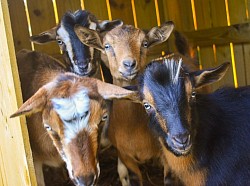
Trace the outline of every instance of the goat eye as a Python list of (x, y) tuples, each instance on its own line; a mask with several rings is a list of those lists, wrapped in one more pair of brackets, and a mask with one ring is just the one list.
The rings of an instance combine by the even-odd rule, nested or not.
[(64, 43), (62, 40), (58, 39), (57, 42), (60, 46), (61, 45)]
[(146, 41), (145, 40), (142, 44), (143, 47), (146, 48), (148, 47), (148, 42)]
[(110, 50), (111, 46), (110, 44), (105, 44), (105, 46), (104, 46), (107, 51), (109, 48)]
[(108, 114), (104, 114), (102, 118), (102, 121), (106, 121), (108, 118)]
[(48, 124), (44, 124), (44, 128), (48, 131), (52, 131), (52, 129)]
[(194, 98), (196, 97), (196, 92), (193, 91), (191, 94), (191, 97)]
[(144, 107), (147, 111), (151, 109), (152, 107), (150, 104), (146, 103), (144, 103)]

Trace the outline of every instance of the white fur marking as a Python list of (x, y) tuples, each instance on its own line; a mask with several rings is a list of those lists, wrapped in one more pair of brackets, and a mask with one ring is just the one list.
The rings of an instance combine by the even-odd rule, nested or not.
[(88, 95), (88, 93), (86, 89), (82, 89), (82, 90), (78, 92), (69, 98), (56, 98), (52, 99), (55, 111), (56, 111), (62, 120), (64, 124), (65, 143), (67, 144), (68, 143), (77, 136), (78, 133), (83, 130), (83, 129), (88, 127), (88, 122), (90, 114), (89, 105), (90, 107), (90, 99)]
[(97, 26), (97, 24), (93, 22), (90, 21), (90, 24), (89, 29), (96, 30)]
[(122, 186), (130, 186), (130, 182), (128, 170), (126, 167), (118, 157), (118, 165), (117, 169), (118, 167), (118, 172), (120, 180), (122, 184)]
[[(165, 59), (164, 61), (166, 66), (170, 71), (171, 69), (170, 77), (171, 75), (171, 79), (175, 85), (178, 81), (179, 75), (182, 63), (182, 58), (180, 58), (178, 62), (174, 61), (176, 60), (172, 58), (170, 59)], [(175, 67), (177, 63), (178, 65), (177, 70)]]
[(77, 65), (75, 65), (73, 58), (74, 57), (73, 50), (70, 38), (68, 33), (64, 27), (63, 23), (62, 25), (61, 23), (59, 30), (58, 28), (57, 33), (65, 44), (66, 45), (66, 49), (68, 53), (70, 60), (73, 66), (73, 71), (79, 74), (80, 74), (80, 72)]

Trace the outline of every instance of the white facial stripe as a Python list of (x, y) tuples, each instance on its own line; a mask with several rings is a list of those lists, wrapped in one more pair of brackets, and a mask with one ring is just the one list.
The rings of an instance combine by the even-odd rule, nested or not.
[(90, 22), (90, 24), (89, 29), (96, 30), (97, 26), (97, 24), (93, 22)]
[(89, 106), (90, 108), (90, 99), (88, 95), (88, 91), (86, 89), (82, 89), (82, 90), (73, 95), (72, 97), (68, 98), (56, 98), (52, 99), (52, 102), (55, 110), (63, 121), (64, 125), (65, 142), (66, 144), (76, 137), (79, 132), (88, 127), (88, 123), (90, 114)]
[(89, 47), (91, 58), (92, 59), (94, 59), (94, 48), (93, 47)]
[(63, 24), (61, 24), (59, 30), (58, 28), (57, 33), (65, 44), (66, 45), (66, 49), (67, 51), (72, 64), (74, 64), (73, 57), (73, 51), (69, 35), (65, 28)]

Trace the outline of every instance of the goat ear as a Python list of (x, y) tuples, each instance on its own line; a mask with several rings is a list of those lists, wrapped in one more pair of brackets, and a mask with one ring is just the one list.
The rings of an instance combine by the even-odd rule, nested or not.
[(104, 50), (101, 37), (97, 31), (89, 29), (85, 27), (78, 25), (77, 24), (74, 28), (74, 30), (76, 34), (82, 43), (90, 47), (96, 48), (102, 52), (104, 52)]
[(23, 104), (15, 113), (10, 116), (10, 118), (16, 117), (22, 115), (27, 115), (41, 111), (44, 107), (46, 103), (47, 98), (46, 100), (47, 90), (43, 87), (42, 87), (30, 98), (24, 103)]
[(190, 77), (192, 78), (194, 87), (197, 88), (201, 88), (205, 86), (213, 83), (218, 81), (223, 78), (229, 67), (230, 63), (228, 62), (227, 62), (215, 68), (211, 68), (211, 69), (197, 71), (190, 73)]
[(30, 37), (30, 41), (31, 41), (37, 44), (43, 44), (53, 41), (57, 40), (56, 39), (56, 31), (57, 27), (55, 27), (51, 28), (51, 29), (41, 33), (37, 35), (34, 35)]
[(131, 91), (121, 87), (111, 84), (103, 82), (99, 80), (97, 80), (96, 85), (97, 83), (98, 92), (103, 98), (107, 100), (120, 99), (126, 99), (130, 100), (134, 102), (138, 102), (140, 103), (139, 95), (138, 91)]
[(174, 28), (174, 23), (171, 21), (169, 21), (164, 23), (159, 27), (154, 27), (147, 33), (148, 41), (148, 47), (152, 47), (153, 46), (161, 43), (167, 40), (172, 32)]
[(121, 26), (123, 25), (123, 21), (116, 19), (118, 20), (108, 21), (110, 20), (99, 21), (99, 25), (98, 23), (100, 30), (100, 32), (106, 32), (111, 30), (116, 27)]

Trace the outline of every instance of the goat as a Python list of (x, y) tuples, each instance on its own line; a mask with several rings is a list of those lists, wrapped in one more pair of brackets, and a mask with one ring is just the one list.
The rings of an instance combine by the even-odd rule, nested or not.
[(30, 141), (33, 154), (35, 170), (39, 186), (44, 185), (44, 181), (42, 169), (43, 164), (56, 167), (61, 166), (65, 161), (69, 175), (75, 184), (81, 186), (87, 186), (94, 185), (100, 172), (97, 155), (98, 143), (98, 131), (109, 116), (106, 100), (117, 99), (130, 99), (133, 95), (131, 91), (122, 88), (111, 84), (105, 83), (97, 79), (85, 77), (81, 77), (73, 73), (65, 72), (66, 69), (56, 60), (45, 54), (33, 51), (33, 52), (23, 50), (23, 51), (17, 54), (17, 58), (20, 75), (23, 97), (26, 102), (11, 117), (23, 115), (31, 115), (27, 120)]
[[(147, 33), (130, 25), (125, 25), (119, 26), (109, 31), (102, 35), (97, 32), (81, 26), (76, 26), (75, 31), (80, 40), (85, 44), (91, 47), (94, 47), (106, 54), (108, 59), (108, 63), (107, 65), (110, 69), (113, 79), (113, 84), (123, 87), (124, 86), (136, 85), (136, 78), (146, 64), (146, 56), (148, 48), (166, 41), (170, 35), (174, 27), (173, 22), (167, 22), (159, 27), (154, 27)], [(142, 163), (152, 158), (160, 158), (161, 155), (160, 146), (157, 141), (151, 133), (147, 125), (149, 121), (143, 108), (141, 105), (127, 101), (113, 101), (108, 128), (108, 138), (118, 151), (118, 173), (123, 186), (130, 185), (129, 175), (126, 167), (138, 177), (140, 185), (142, 185), (142, 176), (137, 163)], [(167, 171), (165, 169), (165, 177)]]
[(93, 76), (99, 79), (101, 79), (100, 67), (100, 63), (101, 59), (100, 52), (96, 50), (81, 43), (74, 31), (74, 25), (80, 25), (84, 27), (102, 32), (113, 28), (117, 26), (122, 24), (122, 21), (118, 20), (110, 21), (104, 21), (105, 23), (98, 21), (94, 15), (89, 12), (85, 10), (78, 10), (74, 12), (66, 12), (63, 16), (59, 24), (53, 28), (36, 35), (31, 36), (30, 39), (33, 42), (37, 44), (44, 44), (53, 41), (57, 41), (58, 44), (63, 53), (63, 58), (69, 69), (69, 71), (73, 72), (81, 76)]
[(157, 62), (153, 62), (148, 65), (140, 79), (139, 84), (139, 90), (144, 107), (150, 118), (150, 125), (151, 129), (159, 139), (165, 157), (170, 168), (179, 179), (186, 185), (194, 186), (205, 185), (248, 185), (250, 181), (250, 119), (249, 115), (250, 111), (250, 86), (238, 88), (222, 88), (210, 94), (201, 94), (197, 93), (197, 89), (206, 86), (219, 80), (224, 76), (229, 67), (229, 63), (225, 63), (215, 68), (191, 72), (181, 65), (182, 59), (177, 59), (170, 58)]

